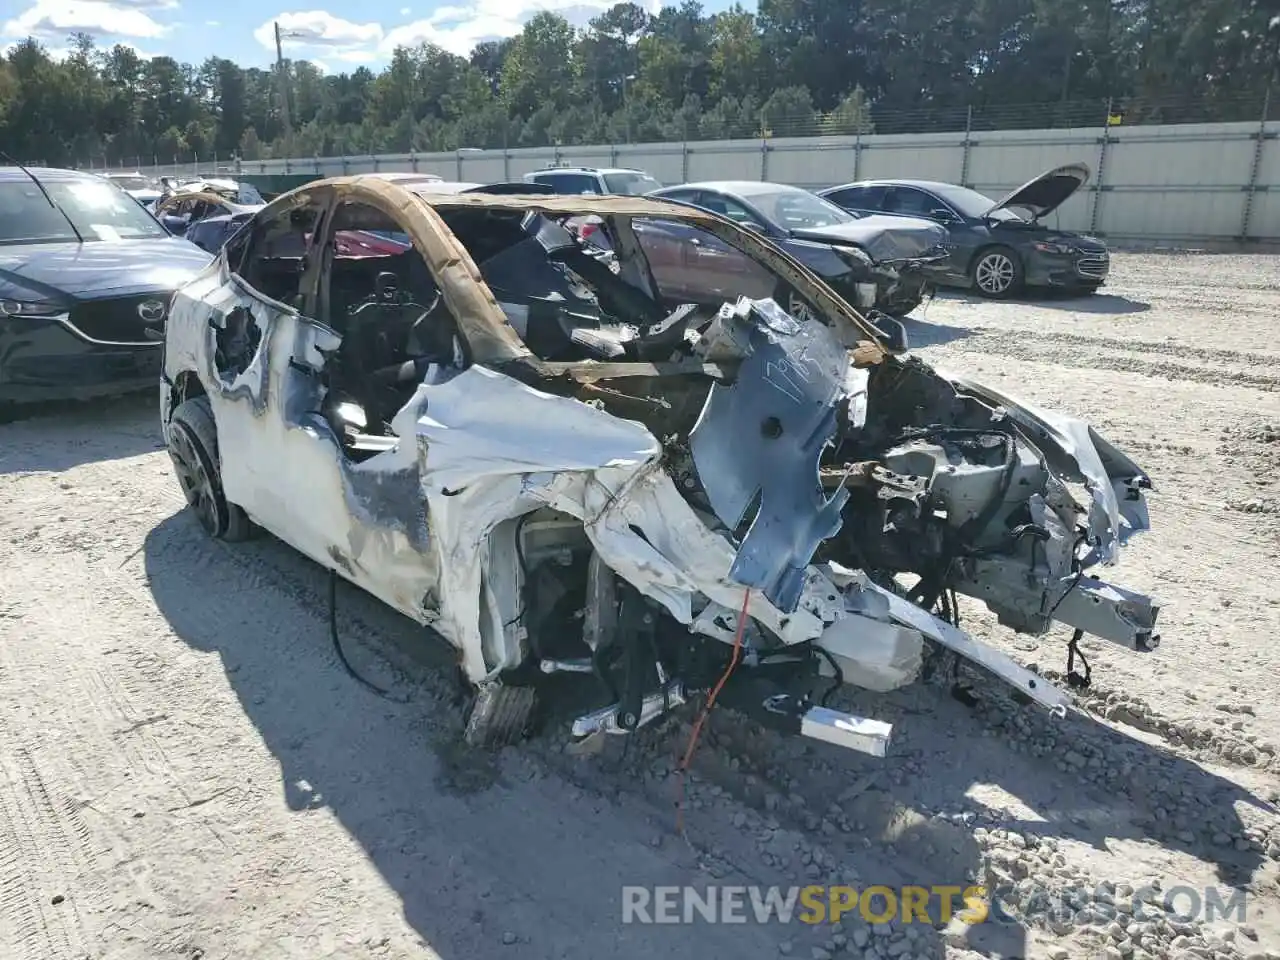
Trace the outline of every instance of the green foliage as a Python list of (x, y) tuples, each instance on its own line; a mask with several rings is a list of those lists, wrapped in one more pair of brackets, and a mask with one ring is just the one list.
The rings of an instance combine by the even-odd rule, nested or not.
[(466, 59), (429, 44), (395, 50), (385, 68), (329, 75), (305, 60), (284, 63), (291, 128), (285, 130), (278, 71), (247, 68), (215, 55), (194, 66), (166, 57), (142, 58), (130, 47), (99, 48), (87, 34), (69, 36), (67, 57), (56, 62), (35, 39), (19, 42), (0, 58), (0, 145), (19, 158), (50, 163), (130, 166), (239, 155), (245, 159), (619, 142), (896, 132), (959, 123), (980, 128), (1101, 123), (1106, 100), (1125, 123), (1254, 118), (1280, 56), (1280, 22), (1274, 0), (1087, 0), (1075, 7), (1048, 0), (760, 0), (756, 14), (740, 5), (709, 16), (697, 0), (682, 0), (651, 14), (648, 2), (619, 2), (579, 30), (555, 13), (538, 13), (516, 37), (480, 43)]

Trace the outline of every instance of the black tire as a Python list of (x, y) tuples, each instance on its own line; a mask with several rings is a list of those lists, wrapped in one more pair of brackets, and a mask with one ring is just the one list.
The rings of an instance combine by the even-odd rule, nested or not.
[(183, 494), (201, 526), (211, 537), (231, 542), (247, 540), (254, 534), (254, 526), (243, 509), (227, 500), (222, 489), (215, 422), (208, 398), (203, 396), (183, 401), (170, 417), (168, 451)]
[(495, 683), (483, 684), (477, 692), (466, 719), (463, 738), (468, 746), (486, 749), (493, 749), (512, 744), (522, 739), (528, 734), (536, 706), (536, 689), (530, 686), (511, 686)]
[(975, 256), (970, 266), (969, 275), (973, 287), (980, 295), (993, 299), (1006, 299), (1020, 293), (1024, 284), (1024, 269), (1019, 255), (1009, 247), (997, 245), (982, 249)]

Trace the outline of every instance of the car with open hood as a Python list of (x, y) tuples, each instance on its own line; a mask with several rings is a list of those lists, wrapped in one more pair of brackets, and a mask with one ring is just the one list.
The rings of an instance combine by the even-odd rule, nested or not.
[(0, 404), (90, 397), (134, 390), (154, 382), (160, 368), (161, 334), (173, 291), (198, 273), (210, 262), (210, 255), (186, 241), (169, 235), (150, 213), (118, 187), (96, 175), (69, 170), (0, 166)]
[[(922, 302), (931, 288), (923, 266), (945, 260), (946, 230), (929, 220), (879, 217), (859, 218), (806, 190), (782, 184), (750, 181), (693, 182), (654, 191), (649, 196), (693, 205), (726, 217), (782, 247), (825, 279), (856, 307), (880, 311), (893, 317), (903, 317)], [(695, 291), (705, 290), (720, 300), (734, 291), (756, 297), (776, 296), (778, 291), (768, 288), (772, 278), (762, 275), (722, 243), (692, 243), (679, 232), (661, 232), (654, 240), (672, 245), (667, 257), (679, 261), (678, 276)], [(803, 304), (783, 302), (793, 314), (803, 309)]]
[(997, 201), (965, 186), (923, 180), (869, 180), (828, 188), (819, 194), (842, 208), (858, 214), (931, 220), (947, 229), (949, 259), (929, 266), (928, 272), (941, 285), (971, 288), (990, 298), (1011, 298), (1027, 287), (1052, 287), (1084, 293), (1094, 293), (1106, 280), (1111, 265), (1107, 245), (1098, 238), (1051, 227), (1041, 222), (1088, 182), (1090, 171), (1086, 164), (1074, 163), (1047, 171)]
[[(1068, 709), (1068, 693), (960, 629), (957, 594), (986, 605), (1012, 630), (1040, 636), (1056, 621), (1140, 652), (1156, 647), (1154, 600), (1097, 579), (1091, 569), (1116, 562), (1121, 542), (1148, 526), (1145, 472), (1084, 422), (1027, 405), (1005, 393), (889, 348), (886, 337), (796, 256), (729, 219), (693, 206), (646, 197), (532, 196), (436, 191), (360, 175), (311, 182), (269, 203), (175, 299), (168, 321), (158, 412), (178, 484), (206, 534), (233, 542), (264, 528), (330, 571), (330, 634), (344, 663), (333, 584), (344, 578), (451, 643), (473, 694), (465, 735), (471, 743), (499, 743), (525, 730), (539, 696), (554, 698), (580, 683), (573, 737), (631, 733), (706, 690), (781, 729), (883, 757), (891, 727), (825, 706), (840, 681), (883, 691), (914, 681), (932, 656), (993, 674), (1054, 714)], [(661, 287), (644, 230), (674, 224), (740, 252), (806, 308), (795, 316), (771, 299), (728, 294), (718, 306), (694, 302)], [(344, 254), (337, 243), (345, 230), (408, 237), (406, 247), (377, 256)], [(608, 255), (563, 226), (576, 216), (598, 216), (614, 242)]]

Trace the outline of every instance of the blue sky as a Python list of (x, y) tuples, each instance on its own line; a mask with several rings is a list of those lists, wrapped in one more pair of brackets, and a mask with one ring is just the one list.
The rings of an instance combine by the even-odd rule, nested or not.
[[(65, 50), (67, 35), (77, 30), (89, 33), (102, 45), (126, 43), (146, 55), (166, 55), (197, 64), (210, 55), (226, 57), (247, 66), (267, 66), (274, 57), (273, 20), (288, 34), (284, 42), (286, 56), (312, 60), (330, 72), (347, 71), (362, 64), (378, 68), (396, 46), (431, 42), (464, 56), (479, 41), (514, 35), (531, 16), (542, 10), (556, 11), (581, 26), (616, 0), (370, 0), (326, 6), (324, 0), (141, 0), (0, 0), (0, 48), (31, 34), (58, 56)], [(703, 0), (708, 13), (727, 8), (732, 0)], [(654, 11), (664, 0), (636, 0)]]

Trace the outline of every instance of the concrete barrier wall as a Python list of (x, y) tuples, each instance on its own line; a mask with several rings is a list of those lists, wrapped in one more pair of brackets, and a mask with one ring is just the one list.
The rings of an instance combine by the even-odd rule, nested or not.
[(1094, 172), (1091, 182), (1052, 216), (1063, 229), (1090, 231), (1120, 241), (1231, 243), (1246, 240), (1280, 242), (1280, 124), (1248, 122), (1007, 131), (790, 138), (463, 151), (445, 153), (240, 161), (241, 175), (329, 176), (379, 171), (429, 171), (450, 180), (489, 182), (518, 179), (524, 174), (554, 162), (642, 168), (667, 185), (709, 179), (771, 180), (814, 189), (858, 179), (900, 177), (962, 183), (996, 197), (1052, 166), (1084, 160)]

